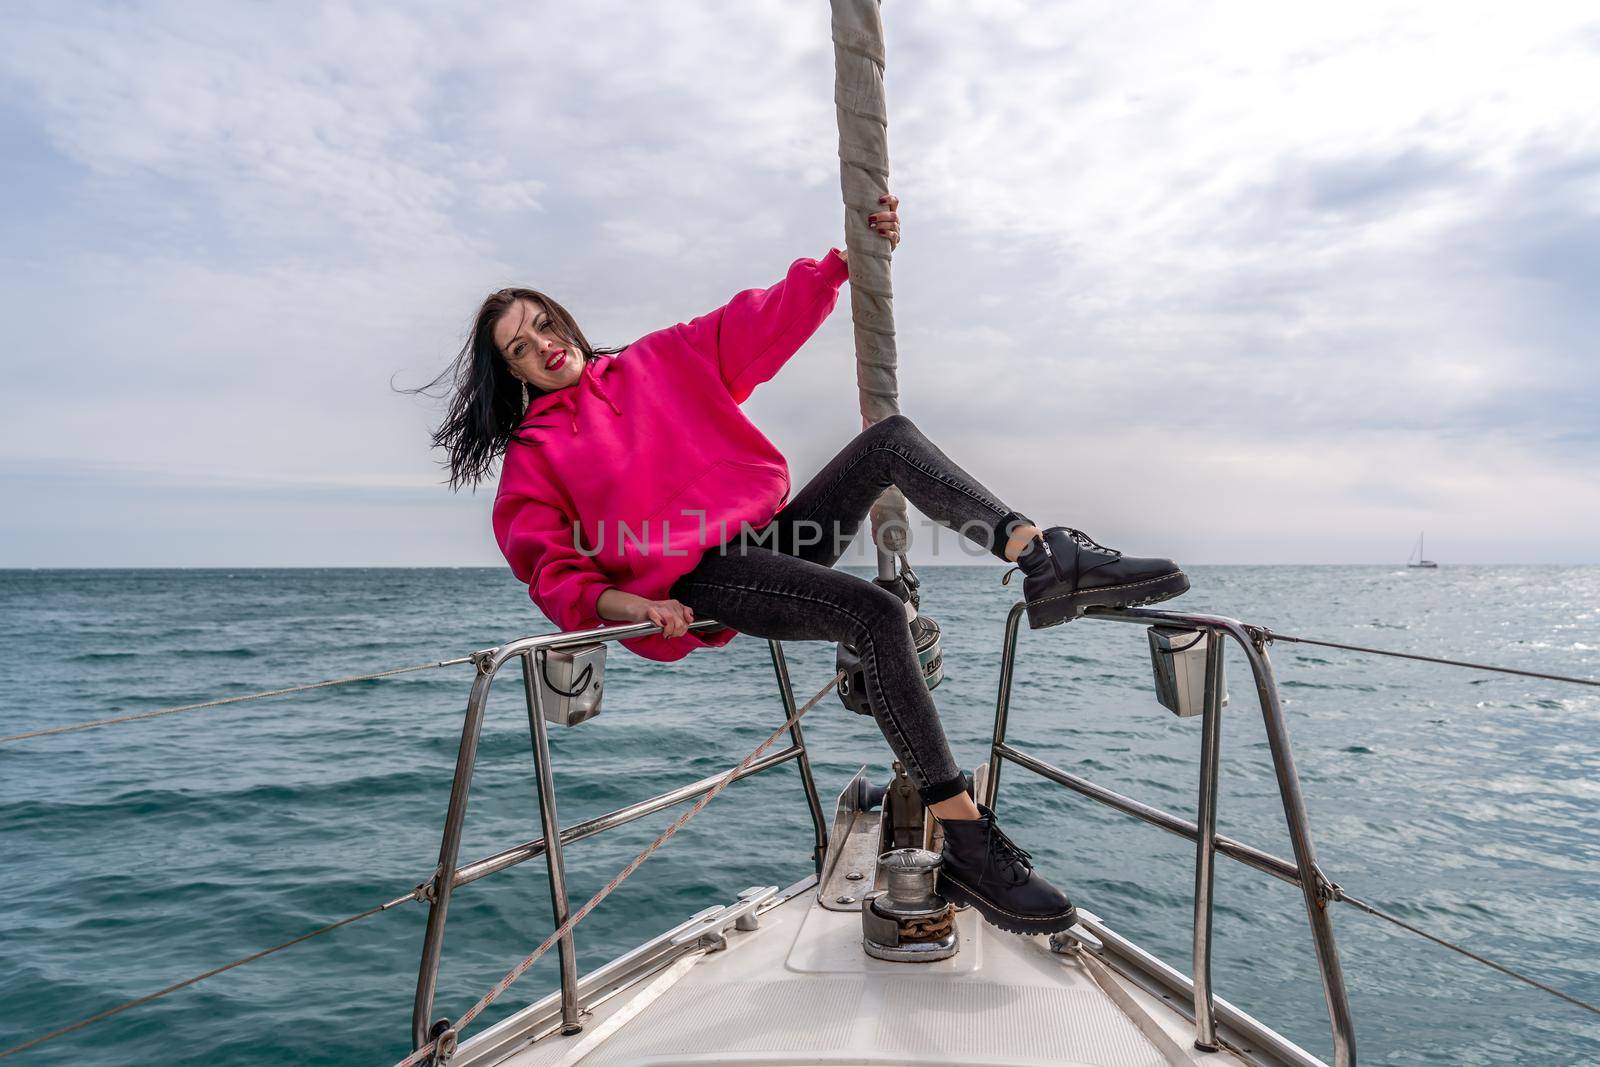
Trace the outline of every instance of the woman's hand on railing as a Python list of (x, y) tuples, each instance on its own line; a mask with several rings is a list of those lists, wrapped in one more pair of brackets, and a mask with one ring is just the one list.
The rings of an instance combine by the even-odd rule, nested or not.
[(662, 636), (667, 637), (682, 636), (694, 619), (693, 610), (674, 598), (657, 601), (645, 601), (644, 618), (663, 627)]
[(596, 605), (602, 618), (612, 621), (651, 622), (662, 627), (662, 637), (680, 637), (695, 620), (693, 610), (676, 599), (650, 600), (615, 588), (604, 591)]

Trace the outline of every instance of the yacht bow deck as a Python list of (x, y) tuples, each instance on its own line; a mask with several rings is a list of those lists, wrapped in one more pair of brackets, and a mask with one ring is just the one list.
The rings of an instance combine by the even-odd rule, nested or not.
[(643, 1067), (669, 1064), (816, 1065), (920, 1064), (962, 1067), (1002, 1063), (1019, 1067), (1166, 1067), (1173, 1064), (1245, 1064), (1229, 1052), (1205, 1054), (1192, 1050), (1193, 1028), (1170, 1004), (1139, 989), (1091, 959), (1052, 952), (1045, 938), (1016, 936), (989, 926), (970, 908), (957, 914), (960, 952), (937, 962), (901, 963), (877, 960), (863, 953), (860, 912), (825, 910), (818, 901), (814, 878), (785, 890), (793, 895), (760, 913), (758, 930), (726, 929), (726, 949), (682, 957), (595, 1006), (579, 1034), (550, 1033), (529, 1046), (531, 1036), (551, 1029), (560, 1007), (554, 994), (465, 1044), (454, 1062), (522, 1067)]

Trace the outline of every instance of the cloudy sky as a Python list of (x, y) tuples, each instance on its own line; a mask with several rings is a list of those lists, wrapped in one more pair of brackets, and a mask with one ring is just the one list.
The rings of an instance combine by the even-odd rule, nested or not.
[[(1399, 562), (1425, 527), (1431, 556), (1447, 562), (1600, 562), (1600, 382), (1595, 339), (1600, 330), (1600, 17), (1591, 3), (886, 3), (891, 163), (906, 234), (894, 262), (904, 410), (1010, 505), (1126, 549), (1200, 563)], [(437, 402), (394, 392), (442, 369), (485, 291), (511, 283), (546, 289), (571, 308), (595, 344), (618, 344), (713, 308), (843, 241), (826, 2), (411, 4), (9, 3), (0, 9), (0, 361), (0, 565), (499, 564), (488, 521), (493, 487), (451, 495), (427, 441)], [(847, 301), (746, 411), (788, 455), (797, 488), (858, 430)]]

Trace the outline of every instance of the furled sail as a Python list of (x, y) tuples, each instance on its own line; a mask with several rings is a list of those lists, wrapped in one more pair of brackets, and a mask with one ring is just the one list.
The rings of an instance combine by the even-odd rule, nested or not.
[[(835, 91), (841, 182), (844, 203), (859, 399), (864, 428), (899, 412), (890, 243), (868, 227), (865, 216), (881, 208), (878, 199), (888, 191), (887, 113), (884, 87), (885, 47), (879, 0), (832, 0), (832, 36), (835, 52)], [(870, 519), (882, 577), (893, 577), (893, 557), (905, 554), (908, 538), (907, 504), (902, 493), (892, 486), (874, 504)]]

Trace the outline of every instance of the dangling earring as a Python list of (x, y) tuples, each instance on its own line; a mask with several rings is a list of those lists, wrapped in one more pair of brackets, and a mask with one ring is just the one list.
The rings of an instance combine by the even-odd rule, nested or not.
[(525, 414), (530, 404), (529, 392), (527, 383), (524, 379), (521, 384), (521, 390), (522, 409)]

